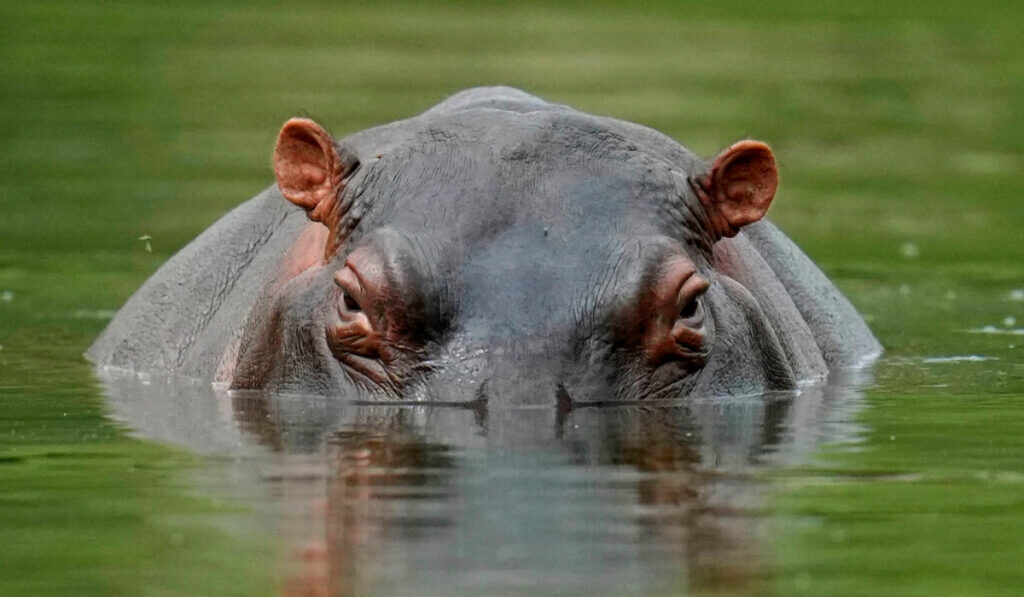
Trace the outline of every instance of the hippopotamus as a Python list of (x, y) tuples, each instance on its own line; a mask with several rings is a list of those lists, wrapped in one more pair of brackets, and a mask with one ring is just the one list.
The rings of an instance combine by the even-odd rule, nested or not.
[(861, 366), (880, 354), (880, 345), (853, 306), (796, 245), (764, 217), (776, 193), (778, 177), (773, 151), (763, 142), (741, 139), (705, 160), (663, 134), (635, 123), (589, 114), (511, 88), (498, 87), (463, 90), (420, 115), (336, 139), (314, 120), (293, 117), (280, 130), (273, 156), (274, 185), (232, 210), (168, 261), (127, 301), (86, 354), (98, 366), (199, 379), (222, 388), (320, 396), (338, 401), (536, 406), (703, 399), (790, 390), (826, 377), (831, 370)]

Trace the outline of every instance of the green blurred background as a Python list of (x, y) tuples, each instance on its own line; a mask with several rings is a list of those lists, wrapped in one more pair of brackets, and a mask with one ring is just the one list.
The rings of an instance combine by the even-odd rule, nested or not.
[[(647, 124), (707, 156), (742, 136), (766, 140), (776, 151), (783, 182), (770, 216), (814, 258), (864, 312), (888, 351), (862, 419), (868, 430), (857, 452), (825, 450), (818, 465), (777, 475), (776, 530), (764, 548), (777, 559), (764, 581), (765, 592), (821, 594), (1015, 594), (1024, 584), (1024, 375), (1021, 324), (1024, 320), (1024, 174), (1024, 10), (1019, 3), (780, 2), (467, 3), (5, 2), (0, 12), (0, 485), (0, 594), (250, 594), (274, 590), (273, 550), (256, 530), (212, 522), (241, 516), (236, 507), (182, 491), (182, 472), (217, 466), (180, 452), (130, 439), (103, 415), (102, 399), (80, 354), (126, 297), (171, 254), (229, 209), (273, 182), (268, 159), (279, 125), (292, 115), (311, 115), (340, 135), (417, 113), (466, 86), (515, 85), (551, 101)], [(988, 355), (987, 361), (942, 363), (927, 356)]]

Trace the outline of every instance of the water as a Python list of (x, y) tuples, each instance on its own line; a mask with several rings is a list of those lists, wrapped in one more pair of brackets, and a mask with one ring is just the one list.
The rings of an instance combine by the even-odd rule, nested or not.
[(802, 463), (821, 441), (852, 441), (857, 433), (851, 417), (863, 401), (859, 390), (869, 379), (865, 371), (850, 372), (796, 393), (659, 405), (576, 408), (487, 409), (434, 406), (347, 405), (321, 398), (217, 390), (194, 382), (104, 371), (105, 389), (115, 417), (142, 435), (232, 462), (216, 476), (195, 483), (207, 494), (233, 496), (277, 521), (273, 530), (283, 548), (284, 591), (326, 591), (331, 594), (434, 595), (606, 595), (675, 593), (687, 587), (742, 587), (762, 574), (767, 565), (758, 549), (768, 486), (757, 474), (762, 467)]
[[(216, 595), (449, 593), (600, 594), (1017, 595), (1024, 584), (1024, 242), (1024, 126), (1020, 3), (931, 4), (926, 11), (893, 2), (657, 3), (589, 3), (580, 11), (538, 3), (352, 5), (84, 3), (42, 1), (0, 5), (0, 563), (0, 595)], [(340, 134), (417, 113), (460, 88), (507, 83), (556, 101), (653, 125), (707, 156), (745, 135), (770, 141), (779, 160), (782, 186), (769, 216), (803, 247), (863, 312), (888, 352), (870, 373), (766, 400), (567, 412), (343, 407), (295, 397), (228, 395), (175, 381), (98, 376), (80, 355), (125, 300), (167, 257), (233, 206), (272, 182), (269, 159), (277, 129), (290, 115), (311, 114)]]

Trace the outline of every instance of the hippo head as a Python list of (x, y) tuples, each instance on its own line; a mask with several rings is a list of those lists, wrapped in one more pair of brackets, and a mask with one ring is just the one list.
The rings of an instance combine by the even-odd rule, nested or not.
[(279, 278), (258, 301), (258, 316), (245, 327), (231, 381), (233, 387), (330, 395), (361, 401), (493, 402), (516, 405), (670, 399), (722, 391), (721, 378), (728, 377), (730, 394), (795, 387), (774, 334), (765, 333), (764, 314), (746, 289), (716, 268), (713, 245), (763, 217), (778, 186), (775, 160), (768, 145), (740, 140), (707, 162), (681, 148), (671, 157), (638, 143), (600, 119), (572, 111), (478, 109), (435, 114), (405, 123), (402, 135), (366, 135), (339, 143), (311, 119), (292, 119), (283, 126), (273, 159), (280, 195), (305, 210), (311, 221), (283, 262)]

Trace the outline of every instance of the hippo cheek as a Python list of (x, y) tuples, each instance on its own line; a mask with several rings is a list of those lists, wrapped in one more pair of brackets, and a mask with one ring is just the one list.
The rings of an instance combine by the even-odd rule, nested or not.
[(259, 389), (272, 391), (308, 394), (326, 394), (337, 393), (339, 388), (332, 358), (325, 340), (325, 323), (328, 317), (327, 306), (322, 298), (330, 292), (330, 272), (325, 268), (318, 267), (306, 270), (281, 288), (276, 295), (264, 297), (257, 304), (260, 310), (247, 326), (240, 343), (238, 363), (229, 387), (236, 389)]
[(700, 372), (692, 390), (693, 395), (706, 397), (752, 395), (770, 391), (791, 390), (797, 386), (796, 379), (778, 337), (757, 302), (748, 290), (728, 276), (719, 276), (716, 283), (708, 293), (715, 325), (715, 338), (707, 363)]

